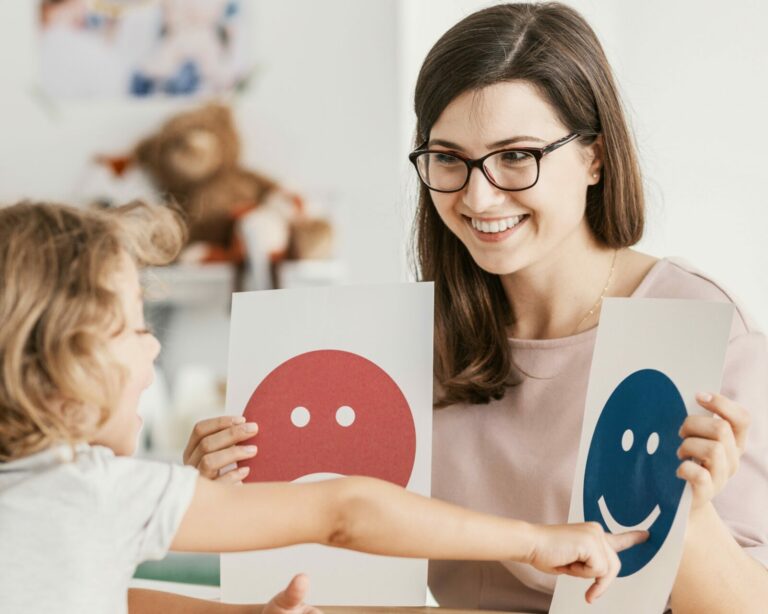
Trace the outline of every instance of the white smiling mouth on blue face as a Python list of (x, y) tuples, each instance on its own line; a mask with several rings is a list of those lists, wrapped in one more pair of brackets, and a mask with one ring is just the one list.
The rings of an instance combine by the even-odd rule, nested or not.
[(638, 530), (647, 532), (659, 516), (661, 512), (659, 505), (657, 504), (644, 520), (634, 525), (630, 526), (623, 525), (616, 520), (610, 512), (603, 496), (598, 499), (598, 506), (604, 520), (609, 531), (614, 534)]

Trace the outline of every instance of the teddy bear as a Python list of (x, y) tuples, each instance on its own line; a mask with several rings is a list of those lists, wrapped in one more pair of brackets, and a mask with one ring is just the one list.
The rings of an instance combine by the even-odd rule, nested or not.
[(329, 258), (332, 251), (332, 228), (326, 220), (308, 218), (301, 198), (266, 176), (244, 168), (239, 163), (239, 139), (230, 108), (221, 104), (211, 103), (204, 106), (183, 112), (170, 119), (154, 134), (141, 141), (135, 149), (134, 159), (149, 176), (157, 190), (168, 200), (176, 203), (186, 214), (189, 227), (189, 242), (180, 259), (187, 262), (207, 262), (228, 261), (239, 265), (252, 257), (260, 257), (274, 263), (286, 258)]

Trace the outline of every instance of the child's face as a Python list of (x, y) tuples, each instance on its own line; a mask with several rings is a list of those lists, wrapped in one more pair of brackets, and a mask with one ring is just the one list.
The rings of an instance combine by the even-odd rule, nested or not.
[(119, 269), (114, 273), (111, 283), (112, 288), (119, 296), (125, 315), (125, 327), (121, 332), (110, 339), (109, 344), (113, 357), (126, 371), (127, 377), (117, 405), (107, 421), (98, 431), (92, 443), (103, 445), (112, 449), (117, 455), (129, 455), (134, 452), (142, 421), (137, 412), (138, 402), (141, 394), (152, 382), (154, 375), (153, 363), (160, 350), (160, 343), (147, 329), (144, 321), (142, 293), (137, 268), (131, 259), (125, 254)]
[[(561, 247), (581, 243), (589, 234), (585, 213), (587, 187), (599, 180), (593, 175), (600, 169), (595, 149), (572, 142), (541, 158), (539, 182), (527, 190), (514, 192), (498, 190), (477, 169), (473, 170), (467, 186), (455, 193), (431, 192), (432, 199), (442, 220), (462, 242), (480, 267), (494, 274), (512, 274), (547, 259)], [(446, 107), (432, 128), (429, 143), (431, 149), (457, 152), (471, 158), (478, 158), (492, 151), (508, 147), (542, 147), (566, 136), (569, 130), (558, 120), (554, 110), (533, 87), (523, 81), (498, 83), (483, 89), (479, 96), (473, 91), (462, 93)], [(523, 215), (520, 224), (506, 231), (493, 234), (479, 231), (474, 225), (507, 219)]]

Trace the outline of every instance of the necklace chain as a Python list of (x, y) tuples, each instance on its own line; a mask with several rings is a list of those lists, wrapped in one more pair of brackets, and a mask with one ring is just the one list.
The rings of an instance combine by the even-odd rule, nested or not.
[(605, 285), (602, 290), (601, 293), (596, 301), (590, 309), (578, 323), (571, 333), (572, 336), (577, 332), (585, 321), (592, 316), (602, 303), (611, 284), (614, 272), (618, 250), (614, 250), (611, 266)]
[[(594, 304), (582, 319), (578, 323), (571, 334), (574, 335), (588, 318), (593, 315), (602, 303), (611, 284), (615, 268), (618, 250), (614, 250), (611, 266), (605, 285), (602, 290), (600, 295)], [(538, 380), (548, 380), (553, 379), (559, 375), (562, 371), (549, 376), (538, 376), (531, 373), (520, 367), (510, 356), (510, 360), (513, 366), (521, 373), (528, 378)]]

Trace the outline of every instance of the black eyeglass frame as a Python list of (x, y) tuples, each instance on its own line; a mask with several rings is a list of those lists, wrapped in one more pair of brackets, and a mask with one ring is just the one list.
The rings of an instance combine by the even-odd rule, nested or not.
[[(425, 148), (426, 142), (410, 153), (408, 157), (415, 168), (420, 180), (429, 190), (441, 193), (455, 193), (465, 188), (470, 179), (473, 168), (478, 168), (489, 182), (499, 190), (513, 192), (527, 190), (536, 185), (540, 176), (540, 161), (546, 155), (580, 137), (598, 136), (596, 133), (573, 132), (543, 147), (524, 147), (506, 148), (493, 151), (477, 159), (470, 159), (451, 151), (427, 149)], [(523, 152), (532, 156), (536, 162), (536, 177), (533, 183), (527, 187), (510, 189), (499, 186), (486, 170), (484, 166), (485, 160), (492, 156), (507, 152)], [(450, 155), (463, 162), (467, 167), (467, 174), (465, 182), (458, 188), (450, 190), (442, 190), (430, 187), (422, 177), (416, 159), (423, 154), (439, 154)]]

